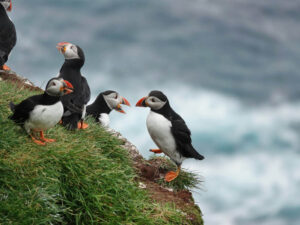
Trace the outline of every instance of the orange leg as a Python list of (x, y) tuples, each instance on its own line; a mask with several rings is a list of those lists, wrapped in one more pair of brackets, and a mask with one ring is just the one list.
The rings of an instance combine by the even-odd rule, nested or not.
[(2, 67), (2, 69), (6, 71), (10, 71), (11, 69), (11, 68), (4, 64)]
[(30, 134), (30, 136), (35, 143), (39, 145), (45, 145), (45, 142), (43, 142), (39, 140), (37, 140), (34, 136)]
[(82, 119), (79, 123), (78, 121), (78, 129), (87, 129), (89, 125), (88, 124), (83, 122), (83, 121)]
[(162, 150), (158, 149), (150, 149), (150, 152), (152, 152), (156, 154), (163, 153)]
[(172, 171), (168, 172), (165, 176), (165, 181), (169, 182), (175, 179), (179, 175), (180, 171), (180, 166), (179, 166), (176, 172)]
[(40, 138), (42, 141), (52, 143), (50, 142), (55, 142), (55, 140), (53, 139), (48, 139), (44, 137), (43, 131), (40, 131)]

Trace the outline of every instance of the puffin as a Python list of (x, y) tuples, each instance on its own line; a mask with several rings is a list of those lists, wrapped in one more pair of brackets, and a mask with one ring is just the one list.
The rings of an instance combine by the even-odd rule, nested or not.
[(121, 104), (125, 105), (130, 106), (130, 105), (129, 101), (125, 98), (119, 95), (119, 93), (115, 91), (110, 90), (106, 90), (108, 91), (101, 92), (97, 97), (93, 103), (87, 106), (86, 111), (86, 115), (94, 118), (96, 122), (99, 122), (102, 126), (107, 127), (109, 126), (110, 121), (109, 117), (109, 113), (113, 110), (117, 110), (116, 111), (121, 113), (125, 113), (126, 112), (122, 109)]
[(64, 114), (61, 121), (63, 126), (70, 130), (81, 129), (86, 129), (89, 125), (83, 122), (86, 112), (86, 106), (90, 99), (91, 94), (89, 85), (85, 77), (81, 73), (81, 69), (85, 62), (85, 58), (83, 50), (77, 45), (67, 42), (60, 42), (56, 46), (60, 53), (62, 53), (65, 59), (63, 64), (58, 75), (58, 77), (62, 78), (71, 82), (74, 87), (73, 92), (69, 95), (63, 96), (62, 100), (64, 108)]
[(160, 91), (155, 90), (150, 92), (148, 96), (140, 99), (136, 104), (137, 107), (150, 107), (150, 112), (148, 115), (146, 123), (148, 131), (152, 139), (159, 148), (160, 149), (150, 149), (150, 151), (156, 154), (163, 153), (167, 155), (177, 166), (177, 170), (168, 172), (165, 176), (165, 181), (169, 182), (175, 179), (179, 175), (182, 162), (187, 158), (193, 158), (199, 160), (203, 160), (205, 157), (198, 153), (192, 145), (191, 134), (190, 130), (181, 116), (176, 113), (171, 107), (168, 99), (164, 93)]
[(17, 38), (16, 31), (15, 27), (13, 23), (10, 19), (7, 14), (7, 11), (11, 11), (12, 9), (12, 1), (10, 0), (0, 0), (0, 68), (1, 70), (10, 71), (10, 68), (6, 65), (5, 64), (7, 61), (11, 51), (14, 47), (16, 44)]
[[(20, 103), (16, 105), (10, 101), (10, 108), (13, 113), (9, 118), (19, 125), (21, 125), (36, 144), (41, 145), (45, 145), (46, 142), (54, 142), (54, 139), (48, 139), (44, 137), (43, 131), (53, 127), (58, 123), (63, 115), (63, 105), (61, 101), (61, 97), (69, 94), (73, 92), (73, 87), (71, 83), (61, 78), (53, 78), (48, 81), (45, 90), (43, 94), (37, 95), (32, 96), (24, 100)], [(38, 140), (36, 137), (36, 132), (40, 132), (40, 137)]]

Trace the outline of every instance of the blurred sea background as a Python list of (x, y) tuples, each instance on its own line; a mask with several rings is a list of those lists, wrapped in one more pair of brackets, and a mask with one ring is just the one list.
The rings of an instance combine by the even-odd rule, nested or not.
[[(57, 42), (66, 41), (77, 44), (83, 48), (87, 60), (82, 71), (89, 82), (92, 92), (92, 101), (102, 91), (110, 89), (117, 91), (131, 102), (132, 106), (142, 97), (154, 89), (162, 90), (168, 97), (172, 106), (185, 120), (192, 132), (193, 144), (197, 150), (207, 158), (203, 161), (189, 160), (184, 162), (183, 167), (200, 174), (205, 180), (201, 190), (195, 190), (194, 196), (202, 211), (207, 225), (300, 225), (300, 219), (300, 61), (300, 2), (296, 0), (283, 1), (279, 0), (266, 1), (256, 0), (100, 0), (95, 1), (75, 0), (27, 0), (25, 1), (13, 1), (13, 10), (10, 16), (16, 25), (18, 36), (18, 42), (10, 57), (8, 65), (19, 74), (25, 76), (43, 88), (50, 78), (56, 76), (63, 62), (63, 58), (55, 47)], [(149, 148), (155, 147), (146, 129), (146, 119), (149, 109), (125, 108), (127, 115), (111, 112), (111, 127), (119, 131), (139, 148), (144, 157), (150, 157)]]

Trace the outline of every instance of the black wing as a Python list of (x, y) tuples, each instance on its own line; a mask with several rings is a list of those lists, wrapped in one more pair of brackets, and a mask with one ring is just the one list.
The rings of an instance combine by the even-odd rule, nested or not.
[[(62, 98), (61, 99), (65, 109), (65, 111), (69, 110), (72, 113), (79, 113), (81, 114), (83, 110), (83, 105), (87, 104), (89, 102), (91, 94), (89, 86), (86, 79), (83, 76), (81, 82), (79, 85), (72, 85), (74, 86), (74, 92), (70, 94), (62, 96)], [(70, 82), (73, 84), (72, 81)]]
[(90, 88), (87, 81), (85, 77), (82, 76), (82, 90), (84, 102), (84, 104), (86, 104), (90, 101), (91, 93)]
[[(35, 95), (37, 96), (33, 96), (26, 99), (19, 104), (14, 106), (14, 110), (13, 115), (9, 116), (9, 120), (10, 119), (14, 121), (18, 124), (23, 125), (25, 122), (29, 117), (30, 112), (33, 110), (37, 103), (38, 100), (42, 98), (42, 95)], [(12, 105), (11, 103), (10, 105)]]
[(189, 158), (193, 158), (201, 160), (204, 159), (204, 156), (200, 155), (194, 148), (191, 143), (192, 142), (191, 137), (191, 133), (185, 122), (180, 116), (176, 114), (175, 118), (171, 118), (172, 128), (171, 126), (171, 131), (173, 135), (174, 136), (178, 151), (180, 152), (182, 156)]
[(2, 56), (4, 60), (5, 63), (11, 51), (16, 44), (17, 39), (15, 27), (13, 23), (7, 18), (6, 21), (3, 21), (0, 26), (1, 27), (0, 32), (0, 41), (1, 51), (5, 52), (5, 55)]

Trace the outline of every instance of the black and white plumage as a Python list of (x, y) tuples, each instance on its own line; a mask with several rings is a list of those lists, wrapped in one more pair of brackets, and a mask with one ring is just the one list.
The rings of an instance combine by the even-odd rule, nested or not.
[[(90, 89), (86, 78), (81, 75), (81, 69), (85, 61), (85, 57), (83, 51), (79, 46), (66, 42), (62, 42), (57, 45), (58, 50), (63, 54), (65, 59), (64, 63), (61, 68), (58, 76), (71, 82), (74, 87), (74, 91), (69, 95), (63, 97), (62, 100), (64, 107), (64, 114), (62, 120), (62, 124), (71, 130), (77, 129), (77, 127), (84, 128), (83, 120), (85, 116), (86, 110), (86, 106), (90, 99)], [(79, 120), (81, 123), (78, 124)]]
[(152, 150), (155, 153), (160, 153), (162, 152), (169, 156), (171, 160), (175, 162), (179, 169), (177, 172), (170, 172), (165, 176), (166, 181), (170, 181), (176, 178), (179, 173), (181, 165), (184, 159), (188, 158), (192, 158), (200, 160), (204, 160), (204, 157), (196, 151), (192, 145), (191, 133), (184, 120), (172, 109), (166, 96), (160, 91), (151, 91), (149, 95), (141, 99), (137, 102), (136, 106), (145, 107), (150, 107), (151, 110), (147, 118), (147, 125), (148, 131), (151, 137), (156, 144), (160, 149)]
[(109, 91), (102, 92), (99, 94), (93, 103), (87, 106), (86, 110), (86, 114), (87, 116), (91, 116), (104, 127), (108, 127), (110, 122), (109, 115), (109, 114), (112, 110), (116, 110), (116, 111), (121, 113), (125, 113), (126, 112), (122, 109), (121, 104), (126, 104), (124, 105), (130, 106), (130, 104), (128, 100), (121, 96), (116, 92), (115, 91), (107, 90)]
[(7, 11), (11, 11), (12, 7), (12, 3), (11, 0), (0, 0), (0, 69), (8, 70), (10, 69), (4, 65), (7, 61), (11, 51), (14, 47), (16, 44), (17, 39), (15, 27), (13, 23), (10, 19), (7, 14)]
[[(61, 97), (72, 92), (73, 87), (71, 83), (61, 78), (51, 78), (48, 82), (44, 93), (39, 95), (32, 96), (24, 100), (16, 106), (11, 101), (10, 106), (13, 113), (9, 118), (14, 121), (18, 124), (21, 125), (37, 144), (43, 144), (48, 141), (43, 136), (43, 131), (55, 126), (60, 120), (63, 115), (63, 106), (61, 101)], [(37, 140), (31, 135), (38, 131), (41, 132), (41, 140)]]

